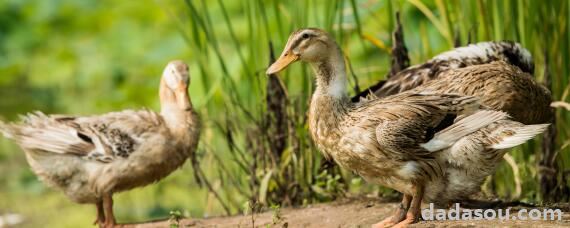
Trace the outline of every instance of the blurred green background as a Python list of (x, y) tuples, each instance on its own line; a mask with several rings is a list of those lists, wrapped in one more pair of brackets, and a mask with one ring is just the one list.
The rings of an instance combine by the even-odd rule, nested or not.
[[(171, 0), (112, 1), (108, 0), (1, 0), (0, 8), (0, 119), (16, 120), (18, 114), (38, 110), (48, 113), (64, 113), (82, 115), (103, 113), (121, 109), (147, 107), (158, 110), (158, 85), (163, 67), (171, 59), (182, 59), (190, 65), (192, 79), (190, 89), (192, 100), (205, 122), (200, 147), (200, 165), (211, 188), (198, 188), (189, 163), (158, 184), (115, 195), (115, 212), (119, 222), (132, 222), (168, 217), (169, 211), (178, 210), (188, 217), (202, 217), (246, 212), (251, 198), (256, 198), (267, 206), (274, 204), (298, 205), (331, 200), (346, 193), (355, 194), (391, 195), (392, 191), (367, 184), (347, 171), (328, 173), (319, 169), (320, 155), (310, 142), (304, 120), (308, 101), (313, 87), (311, 72), (303, 64), (295, 64), (281, 76), (289, 95), (291, 125), (293, 141), (280, 154), (280, 162), (252, 167), (260, 159), (248, 136), (259, 136), (259, 125), (265, 114), (266, 77), (264, 73), (269, 60), (268, 44), (271, 40), (279, 54), (291, 31), (304, 27), (321, 27), (333, 33), (349, 60), (361, 89), (383, 78), (390, 70), (390, 51), (395, 11), (401, 12), (404, 35), (412, 64), (420, 63), (458, 43), (505, 39), (517, 41), (530, 50), (536, 62), (535, 78), (543, 82), (545, 68), (551, 73), (554, 100), (568, 101), (570, 70), (570, 5), (568, 1), (466, 0), (450, 1), (390, 0), (308, 0), (304, 1), (248, 0), (239, 1)], [(77, 205), (66, 199), (63, 194), (45, 187), (29, 169), (22, 151), (14, 144), (2, 138), (0, 142), (0, 215), (7, 213), (23, 214), (27, 227), (88, 227), (95, 218), (95, 208), (90, 205)], [(538, 140), (513, 150), (510, 154), (518, 164), (512, 167), (504, 161), (497, 173), (484, 185), (484, 192), (504, 198), (537, 202), (542, 200), (538, 193), (537, 162), (541, 154)], [(558, 138), (556, 148), (560, 182), (567, 188), (565, 171), (570, 167), (569, 111), (559, 109), (557, 113)], [(293, 194), (279, 184), (292, 178), (296, 184), (292, 189), (306, 194), (294, 194), (293, 201), (279, 200), (281, 196)], [(351, 78), (351, 86), (357, 83)]]

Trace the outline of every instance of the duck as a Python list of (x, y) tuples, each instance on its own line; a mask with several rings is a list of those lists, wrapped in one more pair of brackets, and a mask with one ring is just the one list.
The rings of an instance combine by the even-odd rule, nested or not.
[(7, 138), (13, 140), (21, 147), (32, 170), (42, 182), (61, 191), (72, 201), (82, 204), (95, 204), (97, 209), (97, 218), (95, 223), (102, 227), (112, 227), (116, 225), (113, 209), (113, 194), (152, 184), (164, 178), (183, 165), (196, 150), (200, 134), (200, 120), (192, 105), (188, 92), (189, 80), (189, 68), (182, 60), (168, 62), (162, 74), (159, 91), (161, 109), (159, 113), (147, 109), (122, 111), (90, 116), (48, 115), (41, 112), (35, 112), (25, 115), (20, 123), (8, 123), (0, 122), (0, 131)]
[(445, 75), (447, 71), (466, 67), (486, 64), (500, 60), (506, 63), (517, 67), (522, 71), (531, 75), (534, 73), (534, 62), (531, 53), (518, 43), (510, 41), (486, 41), (455, 48), (437, 55), (424, 63), (409, 67), (390, 76), (385, 80), (380, 80), (375, 84), (364, 90), (352, 98), (353, 101), (358, 101), (371, 95), (375, 98), (381, 98), (411, 89), (423, 84), (431, 80), (438, 80), (440, 75)]
[[(445, 93), (436, 89), (427, 83), (416, 88), (379, 99), (372, 99), (359, 102), (352, 102), (346, 89), (347, 79), (343, 55), (338, 45), (326, 31), (316, 28), (306, 28), (295, 31), (291, 34), (280, 57), (267, 69), (266, 74), (278, 73), (294, 62), (300, 61), (308, 63), (313, 70), (316, 82), (316, 88), (311, 98), (309, 112), (309, 129), (311, 137), (324, 157), (333, 160), (343, 168), (353, 171), (367, 181), (394, 189), (403, 194), (402, 202), (393, 215), (374, 225), (378, 227), (390, 226), (403, 227), (418, 221), (422, 202), (444, 205), (466, 198), (472, 193), (479, 191), (483, 179), (494, 172), (503, 155), (511, 148), (523, 143), (544, 131), (549, 124), (526, 124), (519, 122), (506, 111), (487, 106), (485, 98), (488, 87), (467, 88), (461, 91), (446, 89)], [(517, 85), (509, 74), (494, 74), (478, 80), (492, 81), (496, 77), (506, 78), (504, 83)], [(466, 67), (453, 72), (457, 74), (471, 74), (470, 68)], [(522, 73), (517, 69), (512, 70), (518, 74)], [(534, 86), (534, 82), (524, 82)], [(509, 89), (518, 89), (515, 85)]]

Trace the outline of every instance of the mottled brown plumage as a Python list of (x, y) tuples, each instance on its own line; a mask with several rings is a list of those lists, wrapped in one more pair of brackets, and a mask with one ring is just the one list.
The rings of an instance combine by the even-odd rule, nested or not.
[[(333, 159), (341, 166), (357, 173), (368, 181), (392, 188), (404, 194), (403, 207), (396, 214), (381, 225), (397, 223), (401, 226), (414, 222), (418, 219), (421, 200), (443, 204), (466, 197), (465, 192), (470, 192), (479, 187), (481, 176), (486, 176), (493, 172), (497, 162), (497, 157), (501, 157), (505, 149), (521, 144), (543, 131), (547, 125), (526, 125), (510, 120), (507, 114), (500, 111), (486, 110), (480, 104), (480, 98), (466, 94), (477, 95), (484, 94), (486, 87), (481, 87), (482, 91), (470, 92), (469, 85), (465, 85), (465, 93), (457, 89), (449, 92), (436, 90), (438, 85), (425, 84), (414, 89), (380, 99), (371, 99), (355, 103), (350, 100), (346, 91), (347, 82), (344, 61), (339, 47), (327, 33), (318, 29), (302, 29), (291, 35), (281, 57), (268, 69), (267, 74), (279, 72), (298, 59), (310, 63), (315, 73), (317, 87), (312, 98), (309, 113), (309, 128), (313, 139), (320, 150), (325, 156)], [(495, 77), (476, 76), (488, 74), (476, 73), (474, 77), (484, 85)], [(485, 164), (489, 168), (475, 167), (483, 164), (466, 164), (473, 158), (479, 162), (486, 161), (495, 163)], [(510, 68), (496, 68), (497, 72), (489, 74), (501, 74)], [(506, 81), (507, 84), (517, 84), (512, 81)], [(512, 88), (505, 84), (504, 88)]]
[(161, 114), (148, 110), (129, 110), (96, 116), (80, 117), (54, 115), (48, 116), (38, 112), (24, 117), (22, 123), (14, 124), (0, 123), (0, 130), (7, 137), (16, 141), (25, 152), (28, 161), (33, 170), (44, 183), (61, 190), (72, 200), (78, 203), (95, 203), (99, 212), (97, 220), (100, 226), (110, 227), (116, 224), (112, 209), (112, 194), (153, 183), (165, 177), (181, 166), (196, 149), (198, 142), (200, 129), (198, 116), (193, 110), (187, 91), (189, 81), (188, 66), (180, 61), (172, 61), (165, 67), (160, 87)]
[(483, 65), (497, 61), (502, 61), (511, 66), (516, 67), (528, 74), (533, 74), (534, 70), (534, 63), (532, 57), (528, 51), (517, 43), (506, 41), (497, 42), (493, 41), (489, 41), (456, 48), (452, 50), (442, 53), (422, 64), (415, 65), (400, 71), (390, 77), (386, 80), (381, 81), (352, 98), (354, 101), (372, 94), (377, 97), (384, 97), (412, 89), (424, 84), (432, 80), (438, 80), (449, 71), (451, 71), (471, 66), (480, 68), (484, 68)]
[(424, 84), (417, 87), (411, 90), (418, 92), (447, 93), (454, 93), (478, 97), (482, 105), (495, 110), (500, 110), (506, 112), (511, 116), (513, 120), (526, 124), (531, 124), (548, 123), (552, 115), (550, 106), (551, 100), (551, 94), (549, 90), (535, 81), (530, 74), (523, 72), (517, 67), (502, 61), (496, 61), (490, 63), (465, 67), (460, 69), (446, 71), (445, 73), (441, 73), (437, 79), (429, 81)]

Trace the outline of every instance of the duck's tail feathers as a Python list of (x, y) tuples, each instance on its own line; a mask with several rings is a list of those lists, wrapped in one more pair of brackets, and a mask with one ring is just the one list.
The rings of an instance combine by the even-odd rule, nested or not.
[(521, 69), (522, 71), (533, 74), (534, 70), (534, 62), (532, 56), (529, 51), (517, 43), (509, 41), (487, 41), (456, 48), (452, 50), (442, 53), (436, 56), (430, 61), (435, 62), (455, 62), (459, 65), (450, 66), (450, 69), (461, 68), (457, 66), (465, 65), (469, 66), (483, 64), (498, 60), (502, 60)]
[(502, 120), (509, 118), (509, 116), (506, 112), (487, 110), (480, 110), (459, 120), (448, 127), (436, 133), (432, 139), (426, 143), (420, 145), (428, 151), (436, 151), (444, 149), (451, 146), (457, 141), (463, 137), (476, 131), (488, 125), (497, 121)]
[(520, 68), (524, 72), (531, 74), (533, 74), (535, 68), (533, 59), (531, 53), (525, 48), (521, 44), (509, 41), (502, 41), (495, 44), (503, 48), (499, 51), (507, 62)]
[(9, 139), (13, 139), (14, 137), (11, 127), (6, 123), (1, 120), (0, 121), (0, 134), (1, 134), (5, 137)]
[(17, 130), (15, 134), (16, 140), (23, 148), (32, 149), (40, 149), (46, 151), (57, 153), (64, 153), (71, 148), (69, 147), (81, 143), (80, 134), (73, 128), (60, 123), (40, 112), (35, 112), (22, 117), (24, 123), (17, 126)]
[(491, 148), (496, 149), (506, 149), (514, 147), (520, 145), (533, 138), (537, 135), (543, 133), (547, 129), (550, 124), (538, 124), (534, 125), (526, 125), (513, 129), (515, 133), (511, 135), (504, 138), (496, 144), (491, 145)]

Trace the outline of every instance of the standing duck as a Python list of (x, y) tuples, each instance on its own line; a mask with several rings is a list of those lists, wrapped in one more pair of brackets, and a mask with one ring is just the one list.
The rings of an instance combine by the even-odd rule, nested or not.
[[(548, 124), (527, 125), (511, 120), (506, 112), (487, 110), (481, 96), (486, 96), (486, 87), (464, 90), (474, 94), (445, 93), (429, 88), (421, 91), (421, 87), (381, 99), (368, 100), (356, 103), (351, 102), (346, 90), (347, 80), (344, 61), (340, 48), (328, 33), (319, 29), (310, 28), (296, 31), (290, 36), (281, 56), (266, 72), (271, 75), (282, 70), (292, 63), (299, 60), (310, 63), (316, 78), (316, 89), (311, 100), (309, 112), (309, 129), (314, 142), (326, 158), (331, 158), (342, 167), (354, 171), (368, 181), (392, 188), (404, 194), (401, 206), (393, 215), (376, 225), (380, 227), (387, 225), (405, 226), (419, 220), (421, 200), (442, 205), (468, 197), (471, 193), (479, 190), (481, 177), (490, 175), (495, 169), (506, 149), (519, 145), (544, 131)], [(492, 81), (494, 77), (481, 77), (483, 85)], [(505, 77), (505, 83), (515, 84), (519, 82)], [(463, 74), (470, 74), (468, 68), (464, 68)]]
[(440, 75), (445, 75), (446, 71), (472, 66), (482, 65), (497, 61), (502, 61), (513, 66), (517, 67), (522, 71), (532, 75), (534, 71), (534, 63), (529, 51), (522, 47), (520, 44), (508, 41), (487, 41), (456, 48), (440, 54), (422, 64), (414, 65), (399, 72), (385, 80), (380, 81), (354, 97), (353, 100), (358, 100), (372, 93), (376, 97), (381, 98), (411, 89), (423, 84), (431, 80), (438, 80)]
[(39, 112), (25, 116), (22, 123), (0, 123), (0, 130), (6, 138), (13, 139), (24, 150), (28, 161), (33, 171), (45, 183), (62, 191), (74, 202), (95, 204), (97, 208), (97, 223), (102, 227), (113, 227), (116, 223), (113, 211), (113, 194), (154, 183), (167, 176), (172, 172), (183, 165), (187, 158), (193, 154), (197, 147), (200, 133), (200, 124), (198, 116), (194, 111), (188, 94), (189, 76), (188, 66), (181, 61), (172, 61), (165, 67), (160, 85), (160, 93), (161, 113), (156, 113), (149, 110), (128, 110), (96, 116), (78, 117), (73, 116), (45, 115)]

